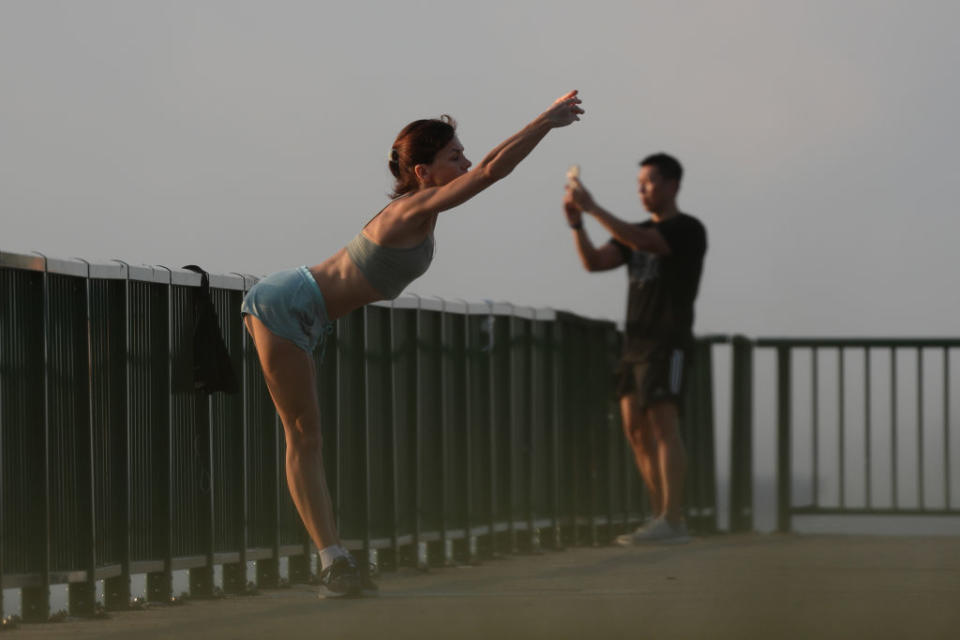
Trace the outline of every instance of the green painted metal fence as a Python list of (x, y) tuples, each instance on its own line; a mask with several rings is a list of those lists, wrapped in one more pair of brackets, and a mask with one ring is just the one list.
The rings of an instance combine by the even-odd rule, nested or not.
[[(190, 271), (0, 254), (0, 583), (21, 590), (25, 620), (47, 620), (51, 584), (69, 584), (70, 610), (77, 615), (94, 611), (97, 581), (104, 580), (106, 608), (123, 608), (130, 603), (130, 575), (146, 574), (149, 599), (169, 599), (174, 571), (189, 570), (192, 595), (212, 594), (215, 567), (222, 567), (225, 592), (245, 590), (248, 562), (256, 561), (258, 585), (277, 585), (281, 558), (288, 558), (291, 581), (310, 578), (312, 550), (285, 487), (283, 434), (237, 310), (254, 277), (211, 275), (213, 299), (242, 390), (234, 395), (196, 391), (192, 380), (192, 301), (201, 278)], [(646, 503), (622, 432), (612, 381), (621, 338), (614, 324), (565, 313), (490, 303), (472, 304), (406, 296), (388, 304), (375, 304), (339, 320), (318, 376), (326, 464), (342, 537), (348, 548), (385, 566), (447, 563), (536, 548), (603, 543), (640, 520)], [(691, 454), (688, 520), (701, 533), (717, 529), (711, 352), (713, 340), (698, 344), (682, 429)]]

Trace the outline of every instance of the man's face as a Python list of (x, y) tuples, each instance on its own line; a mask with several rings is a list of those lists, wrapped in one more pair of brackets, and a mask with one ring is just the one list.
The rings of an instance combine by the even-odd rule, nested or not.
[(637, 177), (639, 195), (645, 209), (652, 213), (658, 213), (663, 211), (675, 201), (678, 188), (678, 182), (674, 180), (665, 180), (655, 166), (649, 165), (641, 167)]

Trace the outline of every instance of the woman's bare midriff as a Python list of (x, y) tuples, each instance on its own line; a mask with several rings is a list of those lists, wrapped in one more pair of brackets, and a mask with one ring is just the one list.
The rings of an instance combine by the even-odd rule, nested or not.
[(372, 287), (367, 279), (350, 258), (344, 247), (323, 263), (308, 268), (317, 282), (323, 295), (329, 320), (333, 321), (364, 305), (383, 299), (382, 294)]

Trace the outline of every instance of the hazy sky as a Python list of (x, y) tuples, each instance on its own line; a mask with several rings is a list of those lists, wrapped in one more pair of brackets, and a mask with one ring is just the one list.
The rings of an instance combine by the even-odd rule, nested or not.
[[(955, 193), (960, 166), (958, 2), (852, 1), (571, 2), (567, 1), (403, 2), (3, 0), (0, 18), (0, 250), (172, 266), (196, 262), (215, 272), (265, 273), (300, 264), (317, 264), (344, 245), (388, 199), (387, 153), (398, 130), (411, 119), (449, 113), (457, 119), (468, 156), (475, 161), (572, 87), (580, 90), (587, 113), (579, 124), (553, 132), (507, 180), (440, 218), (434, 267), (407, 291), (473, 301), (492, 299), (621, 320), (625, 299), (625, 273), (587, 274), (580, 266), (560, 209), (565, 169), (576, 161), (599, 203), (628, 220), (645, 218), (635, 192), (636, 163), (649, 152), (665, 150), (678, 155), (687, 170), (679, 205), (707, 225), (710, 244), (695, 326), (699, 333), (956, 335), (960, 305), (953, 254), (960, 232)], [(592, 220), (587, 227), (598, 243), (607, 237)]]

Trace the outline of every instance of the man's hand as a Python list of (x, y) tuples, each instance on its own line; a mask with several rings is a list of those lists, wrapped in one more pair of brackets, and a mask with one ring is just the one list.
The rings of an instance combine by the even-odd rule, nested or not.
[(595, 203), (589, 191), (584, 186), (578, 177), (574, 177), (567, 181), (567, 194), (581, 211), (585, 211), (588, 213), (595, 207)]
[(568, 224), (572, 227), (579, 226), (582, 222), (582, 212), (578, 205), (575, 203), (569, 190), (568, 190), (565, 195), (563, 202), (564, 212), (566, 216)]

